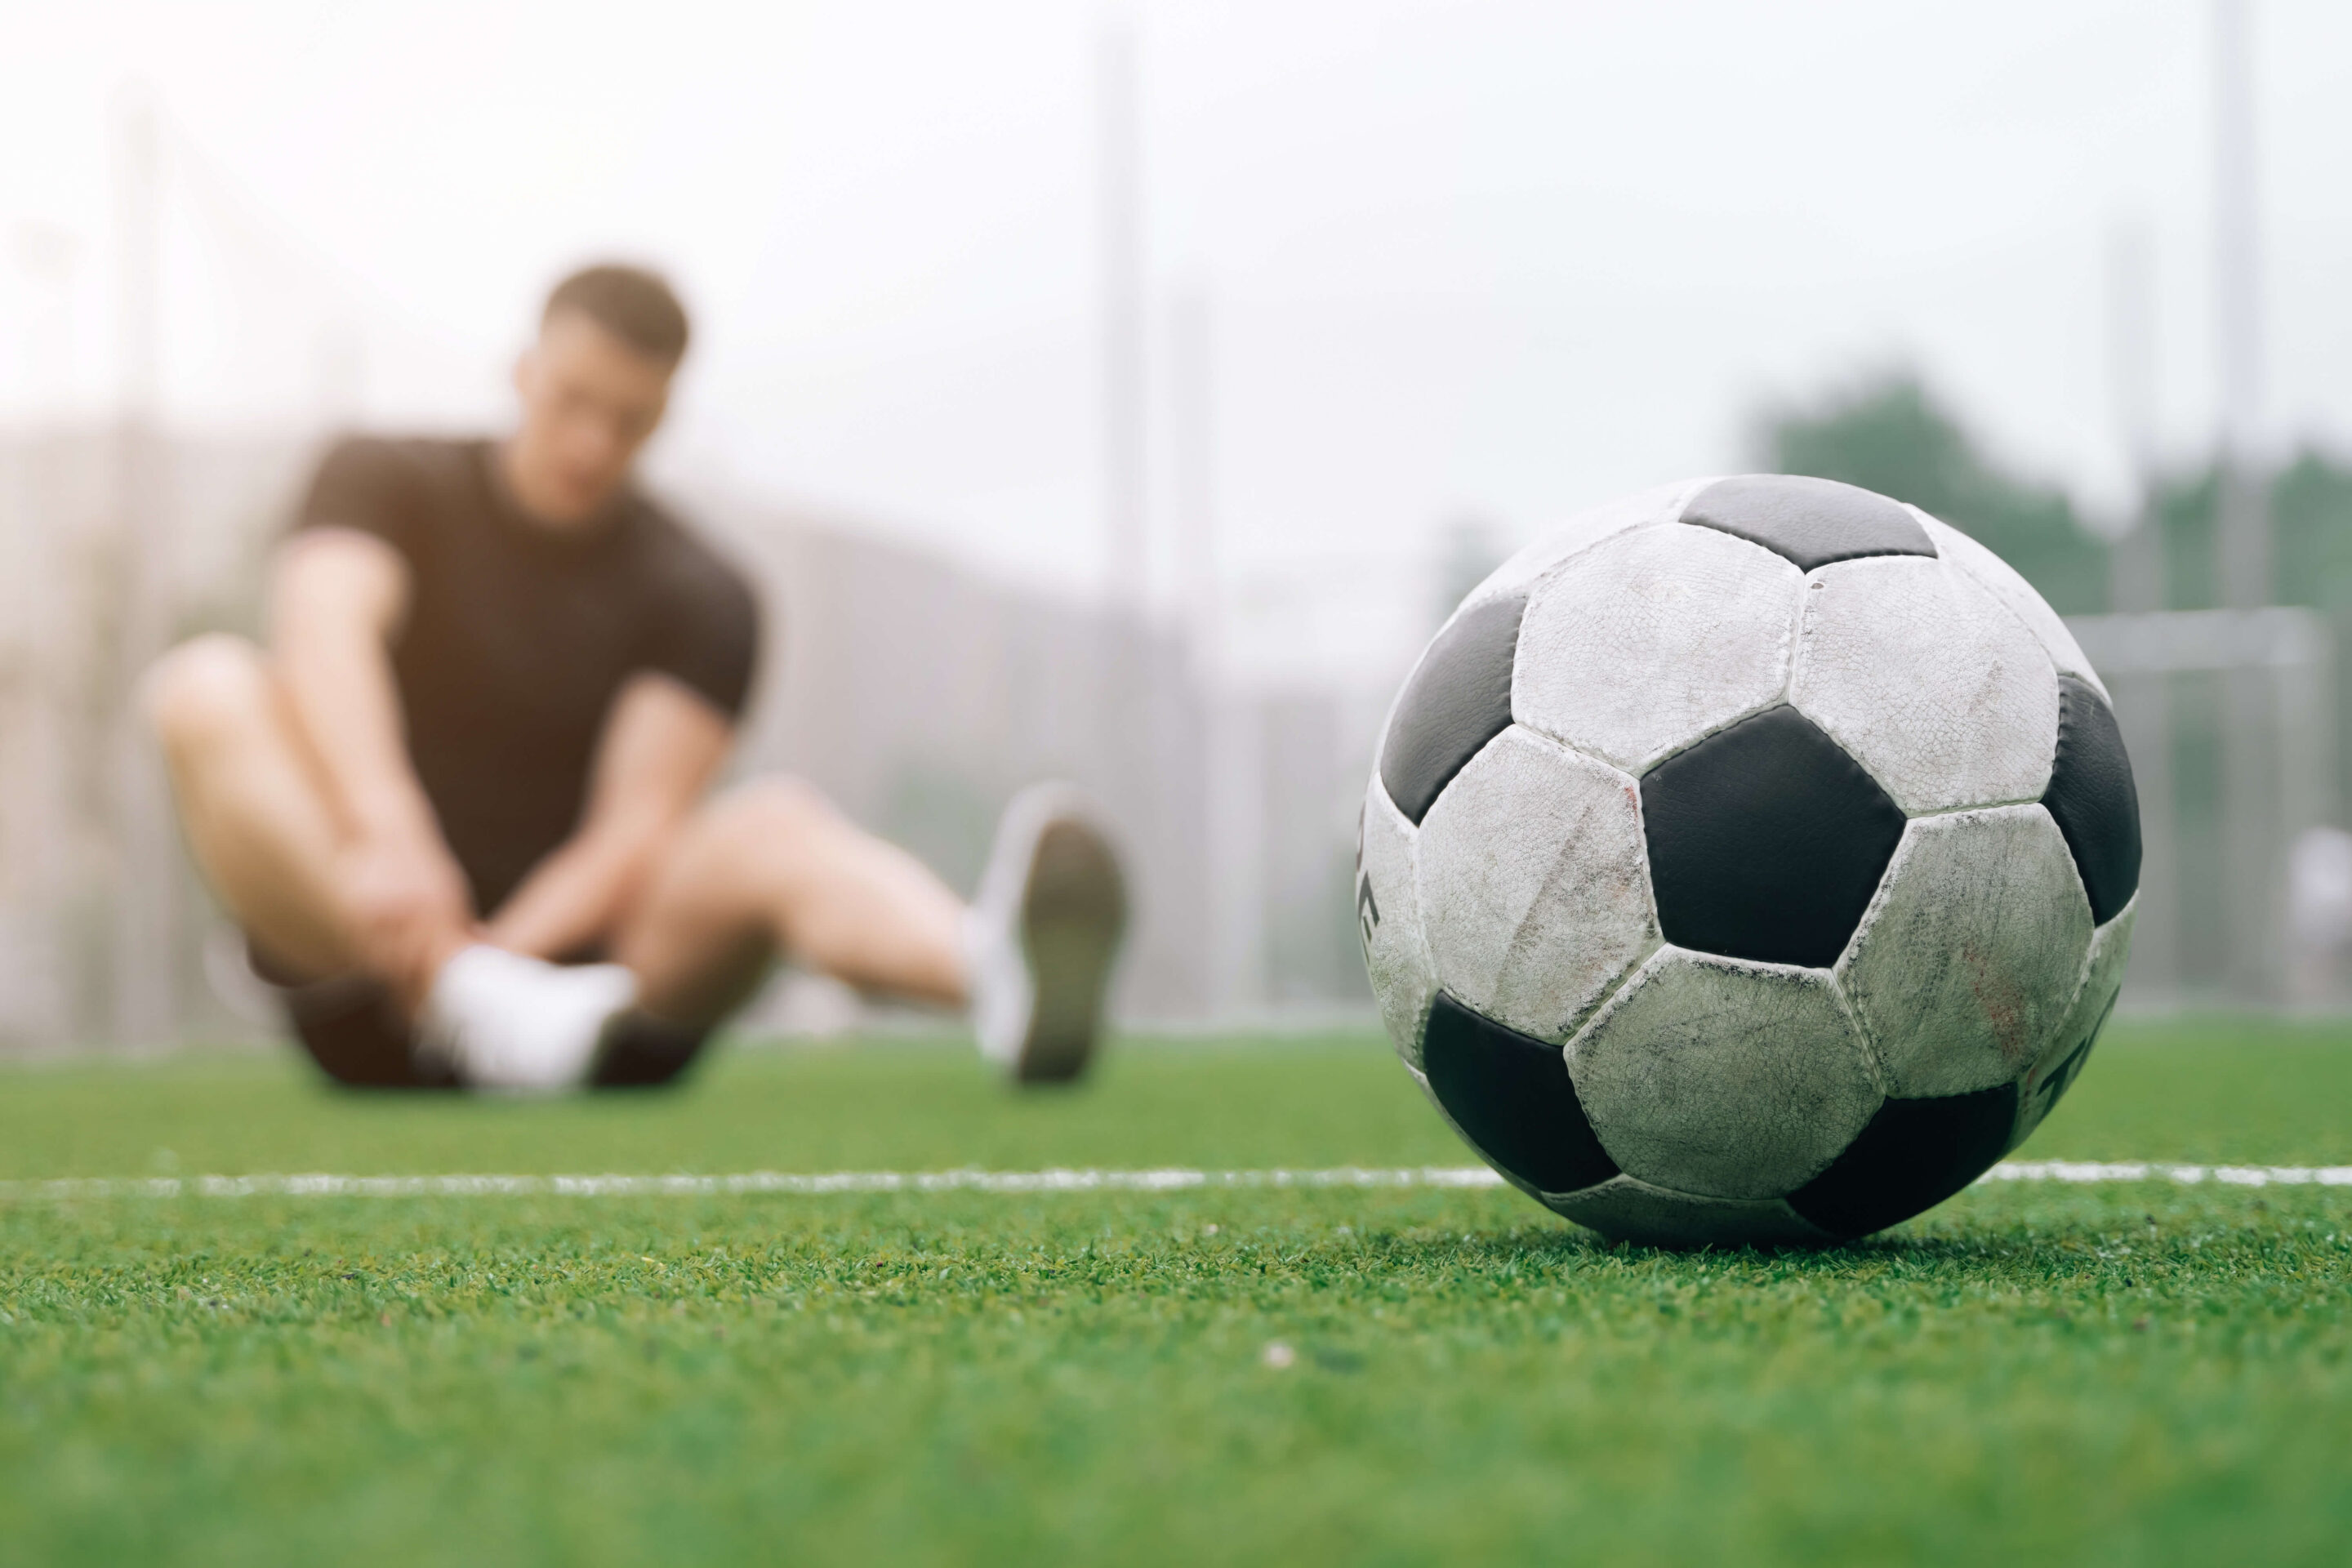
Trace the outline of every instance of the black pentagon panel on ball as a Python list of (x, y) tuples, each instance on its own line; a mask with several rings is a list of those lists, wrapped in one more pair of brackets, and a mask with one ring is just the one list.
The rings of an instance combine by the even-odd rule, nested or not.
[(1601, 1144), (1581, 1108), (1560, 1047), (1518, 1033), (1483, 1016), (1441, 991), (1436, 998), (1423, 1035), (1423, 1069), (1432, 1091), (1459, 1129), (1488, 1160), (1538, 1192), (1563, 1194), (1605, 1182), (1620, 1171)]
[(1381, 776), (1392, 803), (1418, 826), (1444, 787), (1479, 750), (1511, 723), (1511, 685), (1517, 637), (1527, 603), (1524, 595), (1488, 600), (1463, 610), (1433, 640), (1401, 695), (1381, 751)]
[(1888, 1099), (1850, 1146), (1821, 1174), (1786, 1199), (1801, 1216), (1835, 1236), (1853, 1238), (1918, 1215), (1969, 1185), (2006, 1152), (2017, 1118), (2018, 1092), (2014, 1083), (1964, 1094), (1924, 1099)]
[(1801, 476), (1753, 475), (1722, 479), (1700, 491), (1685, 507), (1680, 521), (1733, 534), (1776, 552), (1807, 572), (1836, 562), (1882, 555), (1934, 555), (1937, 552), (1925, 530), (1900, 503), (1875, 492), (1837, 481)]
[(2102, 925), (2124, 909), (2137, 890), (2142, 856), (2141, 832), (2135, 782), (2115, 714), (2095, 689), (2074, 677), (2061, 676), (2059, 734), (2052, 777), (2042, 802), (2055, 819), (2072, 852), (2090, 901), (2095, 922)]
[(1655, 767), (1642, 782), (1643, 808), (1654, 890), (1664, 938), (1680, 947), (1734, 957), (1816, 967), (1833, 964), (1864, 913), (1905, 829), (1905, 815), (1873, 778), (1828, 735), (1796, 710), (1782, 704), (1744, 719)]

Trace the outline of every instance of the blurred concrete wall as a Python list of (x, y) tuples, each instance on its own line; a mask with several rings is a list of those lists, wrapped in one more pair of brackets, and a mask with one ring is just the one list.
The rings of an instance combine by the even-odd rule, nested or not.
[(162, 1044), (187, 1031), (217, 1032), (234, 1021), (204, 981), (202, 893), (179, 856), (125, 852), (143, 809), (150, 844), (168, 845), (153, 789), (153, 760), (131, 712), (141, 592), (153, 593), (162, 618), (147, 636), (161, 641), (214, 627), (249, 628), (257, 621), (261, 554), (301, 472), (302, 450), (283, 438), (176, 443), (129, 426), (0, 437), (0, 1042), (54, 1048), (93, 1041)]
[[(1380, 694), (1254, 690), (1210, 679), (1185, 639), (1165, 625), (1118, 621), (1091, 607), (1008, 585), (852, 527), (723, 492), (676, 498), (761, 584), (772, 623), (739, 773), (787, 769), (814, 780), (857, 819), (909, 847), (962, 890), (973, 885), (1000, 805), (1024, 781), (1071, 777), (1103, 800), (1133, 858), (1139, 914), (1118, 1005), (1130, 1019), (1168, 1023), (1366, 1009), (1370, 997), (1352, 948), (1347, 893), (1355, 799), (1368, 764)], [(0, 1049), (148, 1044), (254, 1031), (253, 994), (236, 983), (234, 940), (179, 853), (138, 852), (152, 758), (129, 709), (135, 670), (125, 616), (140, 593), (161, 595), (169, 638), (213, 628), (258, 633), (262, 567), (318, 450), (315, 440), (196, 438), (88, 429), (0, 435)]]

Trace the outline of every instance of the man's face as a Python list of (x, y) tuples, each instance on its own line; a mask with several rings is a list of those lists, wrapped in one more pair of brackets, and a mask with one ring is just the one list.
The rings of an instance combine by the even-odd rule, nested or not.
[(643, 353), (581, 311), (562, 310), (545, 321), (536, 344), (518, 363), (515, 382), (521, 404), (521, 424), (507, 451), (506, 474), (525, 510), (544, 523), (576, 524), (593, 517), (626, 477), (635, 458), (661, 422), (675, 366)]

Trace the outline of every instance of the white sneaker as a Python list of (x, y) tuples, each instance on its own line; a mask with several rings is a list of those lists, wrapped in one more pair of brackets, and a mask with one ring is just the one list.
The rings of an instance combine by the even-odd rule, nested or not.
[(1067, 1081), (1083, 1073), (1100, 1038), (1108, 986), (1127, 917), (1126, 897), (1118, 858), (1084, 797), (1066, 784), (1039, 784), (1018, 794), (1003, 813), (989, 863), (967, 920), (974, 1025), (982, 1054), (1023, 1083)]
[(468, 1087), (516, 1092), (552, 1092), (577, 1087), (586, 1080), (607, 1026), (636, 1001), (635, 974), (619, 964), (557, 965), (481, 943), (465, 948), (445, 964), (436, 979), (417, 1024), (422, 1047), (444, 1055)]

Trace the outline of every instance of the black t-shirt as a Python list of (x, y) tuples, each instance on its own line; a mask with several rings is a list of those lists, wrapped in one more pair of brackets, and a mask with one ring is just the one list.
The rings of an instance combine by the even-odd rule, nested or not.
[(296, 526), (352, 528), (382, 538), (404, 556), (413, 578), (408, 613), (391, 650), (413, 763), (483, 913), (494, 912), (536, 864), (578, 827), (598, 740), (615, 694), (635, 673), (655, 671), (677, 679), (732, 719), (741, 713), (756, 660), (759, 607), (744, 577), (655, 504), (631, 489), (578, 530), (550, 529), (521, 516), (493, 473), (494, 448), (487, 442), (350, 439), (331, 449), (318, 470)]

